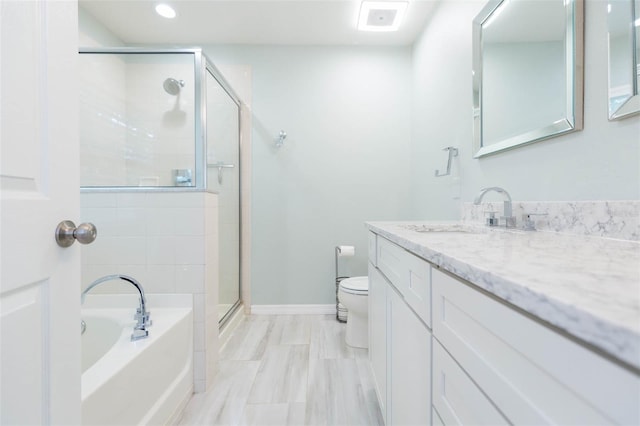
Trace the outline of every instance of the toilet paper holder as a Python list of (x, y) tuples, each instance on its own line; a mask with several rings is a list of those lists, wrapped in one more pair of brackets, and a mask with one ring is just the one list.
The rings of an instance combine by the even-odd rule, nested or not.
[(355, 255), (355, 247), (351, 246), (335, 246), (335, 266), (336, 276), (335, 280), (336, 290), (336, 318), (338, 322), (343, 322), (343, 323), (347, 321), (347, 310), (341, 305), (339, 301), (338, 294), (340, 282), (344, 279), (349, 278), (348, 276), (339, 276), (339, 257), (351, 257)]

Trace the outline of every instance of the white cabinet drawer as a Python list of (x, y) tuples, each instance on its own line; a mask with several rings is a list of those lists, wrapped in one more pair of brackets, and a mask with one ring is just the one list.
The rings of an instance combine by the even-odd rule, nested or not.
[(640, 376), (624, 369), (502, 303), (440, 271), (433, 269), (433, 334), (488, 398), (492, 401), (511, 424), (640, 424)]
[(433, 423), (445, 425), (507, 425), (507, 421), (490, 401), (435, 339), (433, 343)]
[(377, 266), (380, 270), (393, 285), (401, 291), (400, 284), (403, 281), (406, 274), (405, 270), (406, 270), (404, 259), (409, 253), (405, 250), (391, 242), (379, 236), (377, 237), (377, 248), (376, 252)]
[(368, 234), (368, 257), (369, 261), (373, 266), (377, 266), (377, 255), (376, 251), (377, 243), (376, 244), (377, 239), (377, 235), (374, 233), (369, 231)]
[(408, 305), (409, 305), (428, 327), (431, 327), (431, 267), (428, 262), (412, 254), (393, 243), (379, 236), (377, 242), (377, 266), (387, 278), (399, 291)]

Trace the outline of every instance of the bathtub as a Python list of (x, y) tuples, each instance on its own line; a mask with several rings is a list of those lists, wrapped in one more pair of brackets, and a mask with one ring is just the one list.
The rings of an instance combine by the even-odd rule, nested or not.
[(133, 315), (138, 303), (135, 295), (88, 295), (82, 310), (82, 318), (86, 324), (86, 330), (82, 337), (81, 413), (83, 425), (110, 425), (167, 424), (175, 421), (193, 392), (193, 342), (191, 297), (182, 295), (171, 295), (155, 300), (153, 295), (146, 296), (153, 323), (149, 328), (149, 337), (133, 342), (129, 339), (135, 322)]

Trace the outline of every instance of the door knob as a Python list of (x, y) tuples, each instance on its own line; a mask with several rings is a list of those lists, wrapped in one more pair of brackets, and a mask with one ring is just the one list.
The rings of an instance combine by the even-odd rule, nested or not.
[(76, 227), (73, 221), (66, 220), (59, 223), (56, 229), (55, 236), (57, 244), (61, 247), (70, 247), (76, 240), (82, 244), (90, 244), (97, 238), (97, 230), (94, 224), (90, 223), (83, 223)]

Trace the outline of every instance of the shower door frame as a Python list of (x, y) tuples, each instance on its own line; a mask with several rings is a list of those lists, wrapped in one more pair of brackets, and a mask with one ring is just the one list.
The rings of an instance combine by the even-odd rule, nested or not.
[[(208, 71), (236, 105), (238, 109), (238, 156), (237, 160), (238, 184), (238, 278), (238, 299), (226, 313), (219, 320), (217, 325), (221, 328), (230, 320), (242, 303), (243, 299), (242, 285), (243, 277), (242, 269), (243, 259), (243, 226), (242, 188), (243, 188), (242, 171), (243, 137), (242, 130), (242, 110), (243, 104), (240, 98), (236, 93), (220, 71), (207, 56), (201, 53), (202, 61), (201, 83), (204, 87), (206, 79), (206, 74)], [(206, 130), (207, 122), (204, 116), (206, 113), (206, 90), (201, 90), (205, 95), (201, 97), (201, 123), (205, 123), (203, 137), (203, 145), (206, 149)], [(206, 186), (208, 170), (206, 150), (203, 150), (204, 166), (205, 173), (204, 176)]]
[(120, 192), (124, 191), (139, 192), (157, 191), (162, 192), (201, 192), (206, 191), (206, 159), (204, 154), (206, 146), (204, 137), (205, 129), (203, 91), (202, 87), (204, 63), (207, 59), (200, 48), (182, 48), (170, 49), (127, 47), (109, 47), (103, 48), (95, 47), (83, 47), (78, 49), (80, 54), (192, 54), (194, 58), (194, 116), (195, 120), (194, 127), (194, 148), (195, 152), (194, 173), (195, 185), (191, 186), (101, 186), (81, 187), (81, 192)]
[(206, 91), (204, 87), (207, 72), (211, 73), (213, 77), (238, 107), (238, 154), (239, 204), (238, 219), (239, 227), (238, 232), (239, 244), (238, 299), (227, 313), (218, 322), (219, 328), (223, 327), (236, 312), (243, 302), (243, 282), (245, 278), (243, 273), (244, 249), (243, 244), (245, 240), (244, 229), (242, 194), (243, 186), (242, 172), (243, 168), (242, 159), (244, 154), (243, 143), (244, 138), (242, 120), (242, 110), (245, 105), (220, 71), (204, 53), (201, 48), (110, 47), (82, 47), (77, 51), (81, 54), (192, 54), (194, 58), (194, 107), (195, 127), (194, 131), (195, 139), (194, 143), (195, 155), (194, 174), (195, 186), (153, 186), (81, 187), (80, 192), (208, 192), (207, 183), (206, 126)]

